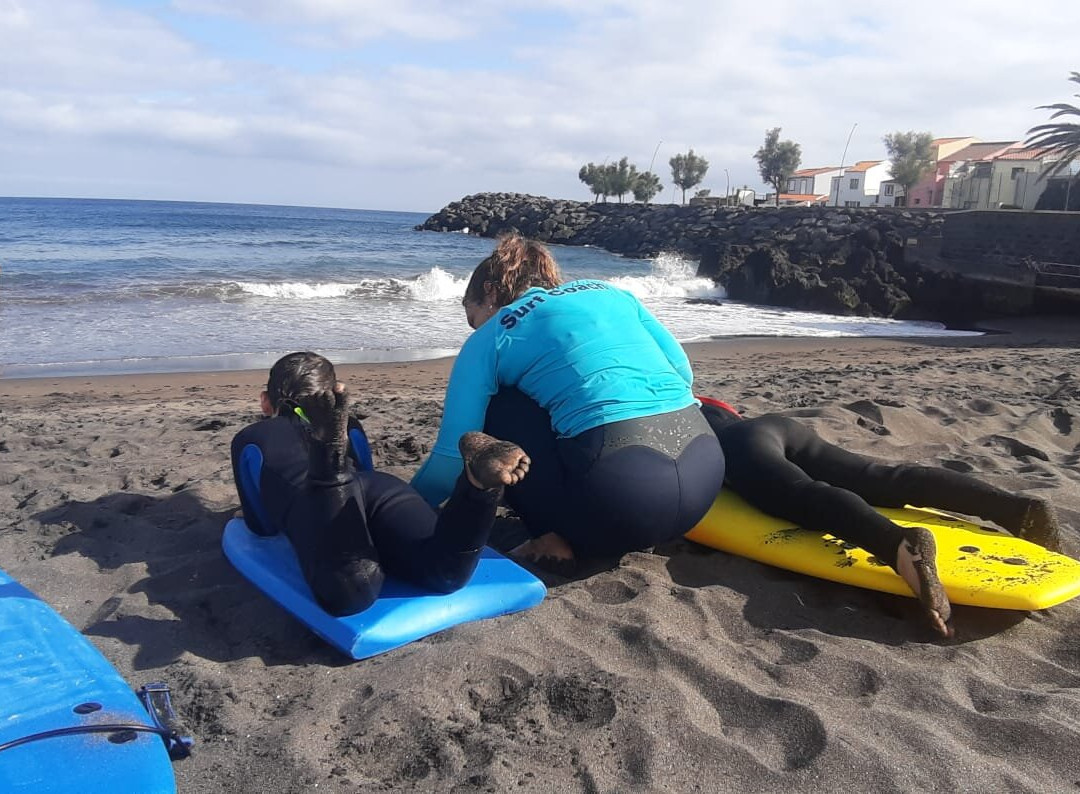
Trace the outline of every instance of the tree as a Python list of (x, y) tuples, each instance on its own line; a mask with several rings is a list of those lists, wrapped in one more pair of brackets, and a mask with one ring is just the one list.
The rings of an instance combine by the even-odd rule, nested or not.
[(638, 173), (632, 189), (635, 200), (648, 204), (655, 196), (659, 194), (663, 187), (660, 182), (659, 177), (651, 171)]
[(607, 196), (611, 192), (608, 187), (607, 180), (608, 173), (606, 164), (598, 166), (593, 163), (588, 163), (579, 169), (579, 179), (588, 186), (596, 201), (603, 195), (605, 202)]
[(905, 133), (897, 132), (884, 136), (883, 141), (890, 161), (891, 179), (901, 187), (906, 198), (914, 184), (918, 183), (924, 174), (934, 166), (935, 160), (933, 145), (933, 135), (929, 132), (917, 132), (909, 131)]
[(609, 194), (616, 195), (622, 204), (624, 194), (632, 191), (639, 175), (636, 166), (629, 163), (628, 157), (622, 157), (618, 162), (606, 166), (606, 183)]
[(707, 198), (711, 196), (711, 189), (702, 189), (695, 192), (694, 198)]
[(779, 197), (791, 177), (798, 168), (801, 161), (801, 150), (800, 145), (790, 140), (780, 141), (779, 136), (782, 128), (778, 127), (767, 131), (763, 146), (754, 154), (759, 166), (759, 172), (763, 181), (775, 188), (776, 206), (779, 206)]
[[(1027, 148), (1046, 147), (1050, 152), (1059, 156), (1058, 160), (1046, 169), (1039, 177), (1052, 176), (1070, 168), (1072, 162), (1080, 156), (1080, 123), (1059, 122), (1039, 125), (1028, 130), (1029, 137), (1024, 141)], [(1051, 105), (1039, 106), (1039, 109), (1047, 109), (1055, 111), (1050, 117), (1051, 120), (1070, 116), (1080, 118), (1080, 107), (1063, 102)], [(1080, 72), (1072, 72), (1069, 81), (1080, 84)]]
[(709, 166), (708, 161), (703, 157), (696, 155), (691, 147), (687, 154), (679, 154), (668, 160), (672, 171), (672, 182), (682, 189), (682, 203), (686, 204), (686, 191), (696, 186), (702, 182)]

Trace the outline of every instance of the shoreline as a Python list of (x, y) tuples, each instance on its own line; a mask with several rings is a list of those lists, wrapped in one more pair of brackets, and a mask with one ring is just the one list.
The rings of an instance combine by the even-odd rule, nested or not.
[[(39, 364), (14, 364), (0, 365), (0, 382), (56, 378), (102, 377), (140, 375), (189, 375), (268, 370), (279, 357), (291, 351), (283, 350), (274, 352), (232, 353), (192, 356), (179, 356), (151, 359), (119, 359), (106, 361), (62, 362)], [(685, 346), (726, 343), (746, 339), (779, 340), (813, 339), (822, 340), (855, 339), (911, 339), (958, 338), (998, 332), (957, 328), (942, 328), (943, 334), (877, 335), (768, 335), (746, 334), (718, 335), (681, 342)], [(364, 365), (430, 361), (457, 356), (457, 349), (438, 348), (394, 351), (334, 350), (317, 350), (336, 363), (347, 365)], [(129, 360), (143, 362), (138, 366), (124, 366)]]
[[(822, 346), (883, 342), (895, 344), (930, 345), (940, 344), (987, 345), (992, 337), (1006, 337), (1020, 343), (1029, 343), (1034, 340), (1055, 338), (1064, 343), (1080, 343), (1080, 319), (1067, 316), (1004, 318), (977, 321), (968, 328), (942, 329), (949, 331), (969, 331), (971, 334), (876, 336), (821, 336), (739, 335), (718, 336), (681, 343), (688, 350), (718, 346), (747, 346), (752, 349), (773, 345), (816, 349)], [(4, 373), (12, 366), (0, 367), (0, 385), (28, 381), (69, 382), (74, 379), (157, 378), (164, 382), (203, 377), (241, 378), (243, 373), (265, 373), (280, 356), (289, 351), (189, 357), (171, 357), (161, 362), (227, 359), (220, 367), (165, 368), (132, 370), (88, 369), (71, 372), (22, 374), (10, 375)], [(427, 363), (455, 359), (457, 350), (416, 351), (417, 355), (400, 355), (391, 352), (359, 360), (348, 355), (349, 351), (334, 350), (320, 351), (340, 367), (372, 367)], [(18, 367), (49, 365), (14, 365)]]
[[(223, 559), (221, 529), (237, 508), (228, 447), (237, 430), (256, 419), (265, 370), (0, 379), (0, 505), (0, 566), (60, 612), (135, 686), (158, 679), (171, 685), (175, 709), (196, 738), (193, 755), (174, 765), (180, 792), (492, 790), (903, 790), (1065, 790), (1079, 780), (1080, 598), (1038, 613), (956, 607), (957, 641), (938, 642), (924, 625), (915, 601), (792, 574), (679, 540), (568, 579), (548, 575), (546, 600), (527, 612), (460, 626), (364, 662), (349, 663), (256, 591)], [(753, 415), (777, 411), (807, 423), (827, 440), (861, 454), (970, 472), (1001, 488), (1046, 496), (1058, 509), (1065, 553), (1080, 557), (1080, 318), (997, 322), (994, 335), (947, 338), (743, 338), (687, 345), (699, 394), (718, 397)], [(434, 440), (452, 359), (340, 365), (372, 442), (376, 467), (407, 479), (415, 472)]]

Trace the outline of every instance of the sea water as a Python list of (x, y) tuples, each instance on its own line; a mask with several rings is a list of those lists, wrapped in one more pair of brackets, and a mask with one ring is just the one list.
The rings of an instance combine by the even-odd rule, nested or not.
[[(470, 272), (493, 249), (493, 241), (463, 234), (414, 231), (428, 214), (279, 206), (146, 201), (0, 198), (0, 377), (266, 368), (283, 352), (308, 348), (322, 352), (337, 362), (412, 360), (454, 354), (470, 332), (460, 303)], [(726, 300), (722, 289), (695, 275), (695, 263), (666, 254), (653, 259), (629, 259), (591, 248), (553, 246), (567, 278), (600, 278), (635, 293), (682, 342), (729, 336), (919, 336), (952, 334), (938, 324), (844, 317), (749, 305)]]

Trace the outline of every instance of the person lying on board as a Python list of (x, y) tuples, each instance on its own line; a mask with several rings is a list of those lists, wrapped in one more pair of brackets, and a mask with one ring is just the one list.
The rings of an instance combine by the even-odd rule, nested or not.
[(806, 426), (787, 416), (769, 414), (744, 420), (730, 405), (703, 397), (701, 409), (725, 451), (726, 485), (757, 509), (813, 531), (826, 532), (862, 548), (895, 570), (916, 594), (933, 629), (943, 636), (952, 636), (951, 606), (936, 573), (936, 545), (932, 532), (920, 527), (904, 528), (888, 520), (870, 506), (899, 507), (909, 505), (950, 510), (991, 520), (1014, 534), (1055, 550), (1058, 546), (1058, 525), (1050, 505), (1042, 499), (1012, 494), (964, 474), (946, 469), (907, 464), (891, 465), (856, 454), (825, 441)]
[(671, 334), (632, 294), (603, 281), (581, 280), (564, 283), (557, 262), (542, 244), (511, 235), (503, 238), (472, 273), (462, 304), (473, 334), (467, 339), (453, 367), (446, 393), (443, 419), (433, 451), (411, 482), (432, 506), (446, 498), (461, 464), (455, 440), (465, 432), (481, 430), (521, 445), (532, 461), (529, 478), (506, 489), (505, 500), (518, 514), (532, 539), (510, 552), (511, 556), (541, 563), (556, 571), (573, 565), (574, 556), (612, 556), (680, 537), (702, 519), (723, 483), (723, 455), (691, 391), (693, 377), (687, 355)]
[[(348, 452), (349, 396), (329, 360), (310, 351), (285, 355), (271, 368), (266, 390), (259, 397), (264, 419), (242, 429), (231, 442), (233, 471), (246, 522), (252, 531), (266, 535), (284, 531), (295, 550), (304, 576), (320, 605), (333, 616), (349, 615), (369, 607), (379, 594), (386, 573), (441, 594), (457, 590), (469, 581), (490, 533), (503, 487), (521, 482), (529, 468), (529, 458), (518, 446), (478, 432), (462, 433), (457, 441), (461, 461), (451, 495), (443, 510), (437, 514), (410, 485), (388, 473), (356, 470)], [(248, 503), (249, 496), (240, 485), (240, 457), (249, 444), (257, 445), (263, 456), (260, 484), (262, 511)]]

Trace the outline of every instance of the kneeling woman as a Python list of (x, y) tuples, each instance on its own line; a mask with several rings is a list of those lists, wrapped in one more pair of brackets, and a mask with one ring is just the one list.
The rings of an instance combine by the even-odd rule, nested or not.
[[(480, 433), (465, 433), (457, 440), (462, 461), (452, 484), (452, 494), (444, 509), (437, 514), (410, 485), (387, 473), (355, 470), (348, 453), (348, 395), (327, 358), (304, 351), (283, 356), (271, 369), (268, 384), (260, 399), (264, 419), (239, 431), (231, 446), (234, 476), (247, 525), (261, 535), (284, 531), (295, 550), (304, 576), (321, 606), (333, 615), (351, 614), (367, 608), (379, 596), (385, 572), (435, 592), (452, 592), (468, 583), (490, 532), (503, 486), (519, 482), (528, 470), (529, 460), (519, 447)], [(249, 503), (249, 496), (240, 486), (240, 458), (245, 447), (256, 444), (263, 456), (260, 487), (262, 510)]]
[(476, 330), (465, 343), (450, 374), (441, 429), (431, 454), (412, 482), (432, 506), (448, 497), (461, 462), (454, 440), (465, 432), (481, 429), (521, 445), (532, 461), (529, 478), (506, 489), (506, 501), (522, 518), (533, 540), (516, 550), (517, 557), (571, 561), (574, 556), (610, 556), (680, 537), (697, 523), (714, 500), (724, 477), (723, 454), (691, 391), (692, 373), (686, 354), (668, 331), (629, 293), (603, 281), (585, 280), (564, 283), (555, 260), (543, 245), (515, 236), (504, 238), (472, 274), (463, 302), (469, 324)]

